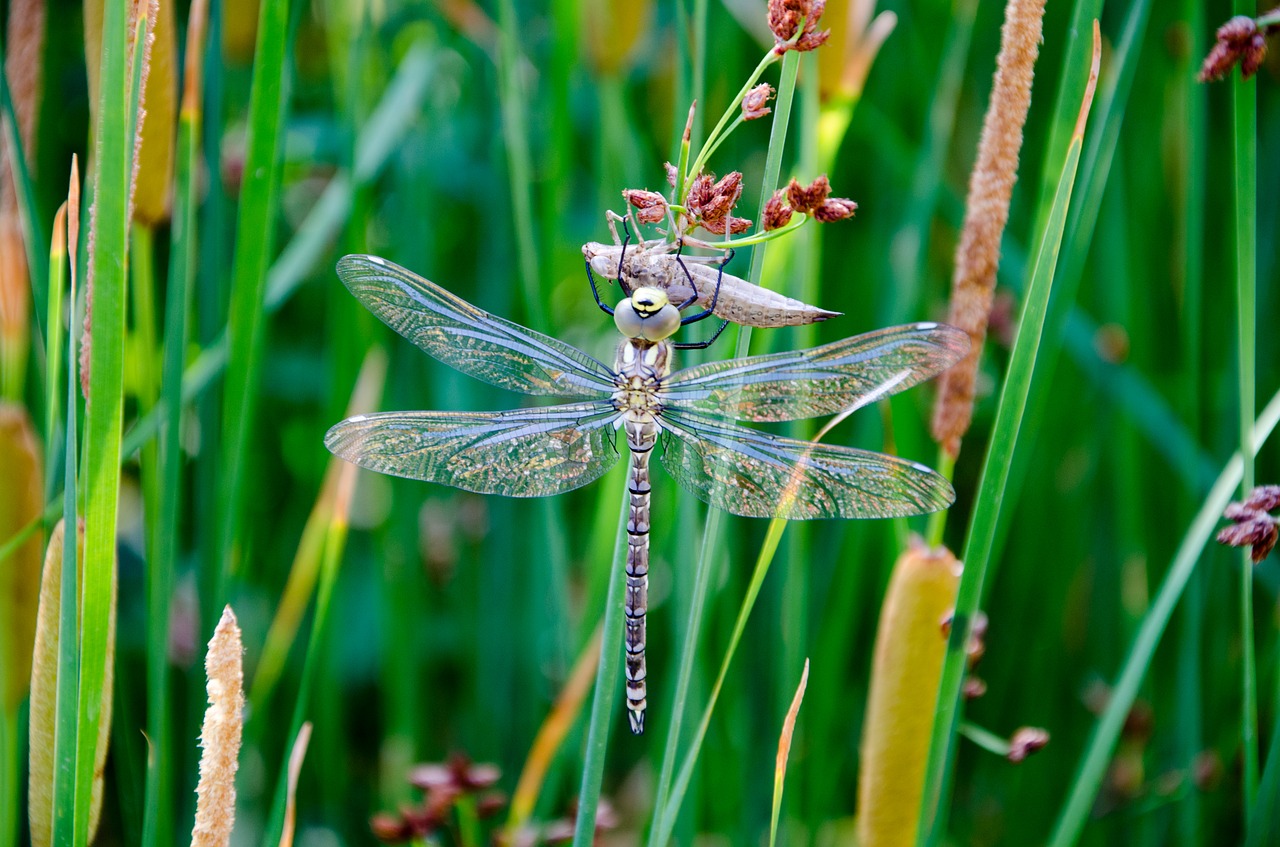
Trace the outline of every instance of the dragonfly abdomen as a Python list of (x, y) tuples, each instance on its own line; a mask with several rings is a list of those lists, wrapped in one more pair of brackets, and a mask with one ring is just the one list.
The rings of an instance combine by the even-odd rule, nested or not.
[(643, 734), (646, 703), (646, 664), (645, 657), (648, 571), (649, 567), (650, 493), (649, 460), (658, 435), (658, 427), (652, 422), (627, 422), (626, 430), (632, 460), (628, 482), (630, 502), (627, 524), (628, 546), (626, 567), (625, 630), (627, 708), (632, 731), (636, 734)]

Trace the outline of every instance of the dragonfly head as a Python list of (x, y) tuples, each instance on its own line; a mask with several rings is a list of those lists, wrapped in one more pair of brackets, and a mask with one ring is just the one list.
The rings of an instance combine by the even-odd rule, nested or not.
[(631, 296), (619, 303), (615, 310), (615, 322), (619, 330), (628, 338), (658, 341), (668, 338), (676, 332), (680, 325), (680, 314), (675, 305), (671, 304), (665, 292), (656, 288), (641, 287), (634, 290)]

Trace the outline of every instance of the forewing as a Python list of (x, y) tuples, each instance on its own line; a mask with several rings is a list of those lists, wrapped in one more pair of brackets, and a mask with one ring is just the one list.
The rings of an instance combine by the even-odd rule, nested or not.
[(583, 486), (607, 472), (619, 459), (611, 439), (612, 423), (618, 412), (606, 404), (582, 403), (494, 413), (463, 413), (420, 411), (393, 412), (356, 416), (342, 421), (329, 430), (324, 441), (330, 452), (361, 467), (391, 475), (433, 482), (479, 493), (519, 497), (548, 496)]
[(609, 367), (572, 346), (480, 310), (424, 278), (379, 257), (364, 255), (347, 255), (337, 263), (337, 273), (352, 294), (387, 325), (437, 359), (469, 375), (501, 387), (530, 394), (594, 397), (614, 389), (614, 375)]
[(795, 440), (756, 431), (702, 416), (677, 413), (663, 416), (663, 464), (674, 479), (704, 502), (736, 515), (755, 517), (779, 516), (794, 520), (825, 518), (883, 518), (922, 514), (946, 508), (954, 501), (954, 491), (946, 479), (925, 466), (881, 453)]
[(716, 414), (747, 421), (784, 421), (831, 414), (847, 409), (857, 408), (925, 381), (957, 362), (969, 349), (968, 337), (963, 331), (944, 324), (918, 323), (875, 331), (810, 349), (705, 364), (675, 372), (664, 383), (662, 398), (666, 406), (683, 410)]

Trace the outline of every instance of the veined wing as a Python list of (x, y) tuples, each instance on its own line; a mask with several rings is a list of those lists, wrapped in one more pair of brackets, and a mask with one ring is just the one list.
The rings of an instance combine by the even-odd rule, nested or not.
[(970, 348), (966, 333), (945, 324), (919, 323), (875, 331), (810, 349), (705, 364), (675, 372), (663, 383), (662, 400), (668, 407), (752, 421), (784, 421), (831, 414), (851, 407), (857, 408), (903, 390), (936, 375), (958, 361)]
[(361, 467), (388, 474), (447, 485), (474, 492), (519, 497), (549, 496), (583, 486), (605, 474), (619, 459), (611, 438), (617, 411), (608, 403), (580, 403), (491, 413), (465, 413), (420, 411), (394, 412), (355, 416), (339, 422), (326, 433), (325, 444), (331, 452)]
[(614, 390), (614, 372), (604, 364), (572, 346), (483, 311), (420, 276), (374, 255), (347, 255), (337, 262), (337, 273), (354, 296), (391, 328), (442, 362), (472, 376), (501, 387), (529, 394), (593, 397)]
[(793, 520), (823, 518), (880, 518), (913, 515), (941, 510), (954, 502), (954, 491), (946, 479), (927, 467), (888, 455), (841, 446), (818, 444), (776, 436), (696, 414), (664, 413), (662, 419), (664, 430), (662, 463), (674, 479), (704, 502), (736, 515), (752, 517), (782, 517)]

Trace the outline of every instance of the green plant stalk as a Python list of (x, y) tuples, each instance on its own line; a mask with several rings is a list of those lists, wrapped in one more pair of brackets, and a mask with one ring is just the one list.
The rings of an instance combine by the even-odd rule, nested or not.
[[(123, 411), (123, 384), (130, 175), (133, 147), (128, 131), (129, 115), (138, 111), (140, 90), (137, 78), (131, 88), (125, 85), (124, 50), (109, 47), (126, 45), (126, 31), (122, 5), (108, 3), (104, 11), (101, 92), (95, 136), (98, 140), (92, 233), (92, 336), (85, 434), (85, 549), (82, 581), (79, 644), (80, 648), (73, 833), (71, 844), (80, 847), (89, 841), (90, 798), (93, 781), (105, 670), (115, 555)], [(135, 44), (144, 43), (149, 23), (144, 15), (139, 18)], [(76, 548), (76, 523), (66, 524), (67, 549)], [(120, 95), (129, 91), (129, 101)]]
[[(681, 726), (696, 657), (698, 636), (707, 601), (712, 550), (720, 533), (721, 513), (713, 508), (708, 510), (691, 603), (689, 621), (686, 627), (662, 766), (656, 790), (653, 818), (648, 843), (650, 847), (662, 847), (668, 841), (688, 781), (672, 783), (676, 752), (681, 737)], [(778, 183), (799, 65), (799, 53), (789, 50), (783, 57), (769, 145), (761, 187), (759, 207), (761, 212)], [(748, 279), (758, 285), (763, 269), (765, 250), (762, 244), (753, 253)], [(744, 357), (749, 350), (750, 327), (740, 327), (734, 354), (736, 358)], [(696, 760), (704, 727), (686, 755), (685, 766), (691, 774), (693, 764)], [(754, 603), (758, 587), (744, 603), (743, 619)], [(764, 66), (762, 61), (751, 81), (758, 77)], [(711, 715), (709, 705), (706, 720)], [(742, 93), (750, 89), (750, 82)]]
[[(44, 447), (46, 477), (44, 490), (46, 502), (56, 502), (57, 482), (57, 463), (53, 458), (58, 455), (57, 437), (61, 426), (61, 402), (58, 396), (63, 385), (60, 379), (65, 338), (63, 314), (67, 280), (67, 256), (64, 229), (63, 238), (53, 237), (49, 257), (49, 278), (46, 309), (48, 330), (47, 341)], [(4, 559), (0, 554), (0, 568)]]
[[(63, 502), (64, 538), (63, 561), (60, 583), (59, 636), (55, 702), (54, 783), (52, 787), (54, 816), (50, 829), (55, 844), (68, 845), (74, 842), (74, 815), (79, 671), (78, 576), (77, 431), (77, 393), (79, 389), (77, 334), (71, 331), (68, 335), (67, 398)], [(74, 274), (70, 286), (70, 325), (77, 328), (76, 290)]]
[[(1183, 287), (1180, 312), (1181, 386), (1178, 393), (1183, 402), (1183, 422), (1195, 441), (1202, 441), (1202, 340), (1205, 220), (1205, 204), (1206, 88), (1195, 80), (1195, 57), (1190, 55), (1177, 65), (1186, 125), (1181, 135), (1184, 188), (1181, 198)], [(1204, 715), (1202, 692), (1204, 688), (1205, 574), (1197, 571), (1189, 581), (1181, 613), (1176, 646), (1175, 760), (1179, 767), (1190, 769), (1204, 744)], [(1205, 803), (1200, 791), (1188, 791), (1175, 808), (1174, 842), (1181, 847), (1196, 847), (1203, 843), (1205, 828)], [(1183, 0), (1180, 11), (1193, 43), (1200, 44), (1205, 33), (1205, 5), (1197, 0)], [(1185, 496), (1186, 512), (1193, 508), (1193, 497)], [(1193, 486), (1187, 486), (1188, 492), (1198, 490)]]
[(163, 424), (159, 439), (160, 508), (155, 520), (155, 555), (147, 574), (147, 732), (150, 748), (145, 790), (142, 844), (149, 846), (173, 844), (173, 760), (169, 712), (169, 604), (177, 555), (178, 519), (181, 500), (181, 436), (182, 381), (198, 257), (197, 225), (198, 191), (194, 177), (199, 171), (199, 140), (201, 136), (201, 115), (197, 107), (180, 110), (174, 188), (174, 208), (166, 305), (161, 394)]
[[(739, 107), (744, 97), (755, 85), (765, 69), (778, 60), (778, 56), (771, 48), (762, 58), (745, 83), (730, 103), (707, 138), (693, 164), (687, 172), (681, 171), (681, 181), (687, 185), (688, 181), (699, 174), (705, 166), (709, 157), (723, 139), (722, 133), (727, 135), (725, 127), (734, 118), (740, 114)], [(786, 119), (781, 117), (782, 106), (780, 101), (775, 109), (775, 128), (780, 119), (785, 125)], [(783, 84), (780, 79), (778, 99), (781, 100), (781, 89)], [(802, 26), (797, 33), (797, 39), (802, 32)], [(677, 195), (677, 200), (683, 200), (683, 195)], [(796, 51), (788, 51), (787, 56), (792, 55)], [(764, 199), (769, 199), (767, 194)]]
[(1050, 298), (1056, 265), (1082, 146), (1084, 120), (1091, 104), (1094, 76), (1086, 90), (1077, 129), (1067, 153), (1051, 213), (1027, 290), (1004, 386), (1000, 396), (988, 451), (983, 467), (962, 561), (964, 565), (938, 693), (918, 829), (922, 843), (932, 846), (940, 843), (944, 832), (956, 727), (959, 721), (961, 688), (967, 665), (967, 646), (974, 617), (977, 611), (1001, 513), (1001, 506), (1035, 369), (1035, 362)]
[[(147, 224), (134, 223), (130, 241), (130, 293), (132, 300), (134, 330), (131, 351), (135, 354), (131, 363), (139, 412), (146, 413), (156, 408), (159, 391), (159, 377), (155, 368), (159, 353), (156, 331), (156, 316), (153, 232)], [(158, 515), (160, 494), (156, 443), (152, 441), (140, 447), (140, 464), (144, 515)], [(145, 539), (146, 561), (155, 562), (157, 524), (149, 521)]]
[(223, 408), (222, 447), (222, 476), (220, 488), (217, 550), (208, 585), (203, 586), (203, 618), (213, 622), (227, 598), (227, 585), (237, 553), (244, 496), (244, 477), (255, 410), (260, 367), (264, 352), (264, 301), (278, 200), (284, 115), (287, 101), (287, 56), (291, 0), (261, 4), (249, 109), (249, 129), (232, 270), (231, 302), (227, 328), (228, 366)]
[(546, 308), (541, 295), (539, 267), (534, 229), (532, 194), (533, 173), (526, 106), (529, 96), (521, 77), (522, 57), (519, 47), (520, 26), (513, 0), (499, 0), (499, 90), (504, 140), (508, 158), (508, 173), (517, 246), (517, 260), (526, 317), (533, 326), (546, 327)]
[(574, 847), (591, 847), (595, 842), (595, 823), (609, 738), (620, 675), (623, 625), (622, 616), (625, 583), (621, 576), (625, 569), (627, 542), (626, 527), (630, 504), (630, 492), (624, 487), (602, 625), (603, 629), (600, 657), (595, 682), (584, 754), (583, 772), (579, 791), (573, 843)]
[[(1257, 156), (1257, 85), (1250, 81), (1232, 79), (1232, 123), (1234, 150), (1234, 237), (1236, 268), (1240, 455), (1243, 461), (1241, 481), (1242, 496), (1246, 498), (1254, 486), (1254, 459), (1256, 448), (1252, 438), (1252, 425), (1256, 400), (1256, 344)], [(1257, 681), (1253, 612), (1253, 565), (1250, 549), (1241, 550), (1240, 598), (1240, 619), (1242, 654), (1242, 715), (1241, 742), (1243, 757), (1243, 807), (1247, 818), (1257, 796), (1259, 775)], [(1257, 7), (1244, 0), (1237, 0), (1235, 6), (1237, 15), (1252, 15)]]
[[(1110, 694), (1106, 707), (1099, 717), (1071, 784), (1071, 791), (1062, 809), (1047, 847), (1069, 847), (1077, 842), (1105, 777), (1116, 743), (1165, 628), (1183, 591), (1221, 518), (1222, 513), (1243, 478), (1243, 456), (1237, 452), (1226, 464), (1181, 541), (1163, 582), (1144, 618)], [(1280, 392), (1276, 392), (1251, 429), (1251, 443), (1262, 444), (1280, 422)]]

